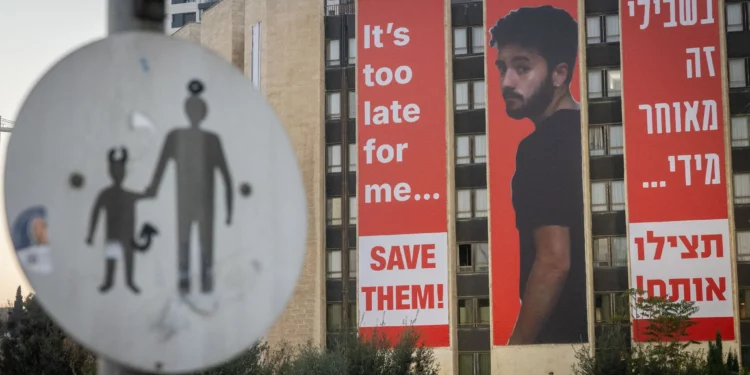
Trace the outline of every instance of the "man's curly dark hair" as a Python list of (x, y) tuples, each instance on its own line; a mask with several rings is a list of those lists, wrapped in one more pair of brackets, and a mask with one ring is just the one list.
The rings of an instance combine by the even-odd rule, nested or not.
[(490, 45), (499, 49), (507, 45), (516, 44), (522, 47), (536, 50), (547, 62), (550, 70), (561, 63), (566, 63), (568, 67), (568, 75), (565, 83), (569, 83), (572, 77), (578, 52), (578, 23), (568, 12), (562, 9), (546, 5), (538, 7), (523, 7), (512, 11), (498, 21), (490, 30), (491, 37)]

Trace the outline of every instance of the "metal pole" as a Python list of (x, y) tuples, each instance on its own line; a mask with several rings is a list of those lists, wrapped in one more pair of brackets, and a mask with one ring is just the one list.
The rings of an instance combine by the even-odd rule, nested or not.
[(108, 0), (108, 33), (111, 34), (127, 31), (141, 30), (146, 31), (164, 32), (164, 24), (166, 16), (165, 7), (165, 0)]
[[(165, 0), (108, 0), (108, 34), (114, 34), (120, 32), (132, 31), (139, 30), (143, 31), (164, 32), (164, 24), (166, 16), (165, 7)], [(100, 375), (148, 375), (150, 374), (135, 371), (103, 358), (99, 358), (97, 365), (97, 373)]]

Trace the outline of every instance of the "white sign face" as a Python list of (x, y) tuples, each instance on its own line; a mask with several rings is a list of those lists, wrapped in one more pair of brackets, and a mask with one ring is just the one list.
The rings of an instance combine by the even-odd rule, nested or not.
[(291, 297), (304, 262), (307, 224), (304, 188), (295, 153), (282, 126), (265, 99), (237, 69), (213, 53), (187, 41), (154, 33), (135, 32), (116, 35), (88, 45), (65, 57), (40, 80), (23, 105), (8, 149), (5, 176), (6, 215), (18, 258), (43, 307), (73, 338), (105, 357), (140, 371), (169, 373), (195, 371), (219, 364), (249, 347), (273, 325)]

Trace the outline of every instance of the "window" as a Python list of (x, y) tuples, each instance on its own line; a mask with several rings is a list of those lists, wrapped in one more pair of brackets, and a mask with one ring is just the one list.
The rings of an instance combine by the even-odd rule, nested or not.
[(177, 13), (172, 15), (172, 28), (178, 28), (183, 26), (188, 23), (197, 21), (196, 20), (197, 15), (196, 12), (190, 12), (186, 13)]
[(491, 357), (490, 352), (478, 352), (474, 353), (466, 352), (459, 352), (458, 356), (459, 358), (458, 375), (491, 375)]
[[(326, 274), (328, 279), (341, 279), (343, 270), (342, 265), (342, 253), (340, 249), (326, 250)], [(357, 262), (357, 253), (356, 249), (350, 249), (348, 262), (349, 264), (349, 278), (356, 278)]]
[(485, 41), (484, 27), (480, 26), (470, 27), (453, 28), (453, 41), (454, 55), (480, 54), (484, 53)]
[(486, 163), (486, 158), (487, 154), (486, 149), (486, 135), (482, 134), (476, 135), (465, 135), (457, 136), (456, 139), (455, 152), (457, 165), (465, 164)]
[(261, 21), (252, 26), (252, 30), (251, 69), (251, 81), (254, 86), (258, 88), (260, 84), (261, 60)]
[(746, 58), (730, 58), (728, 61), (729, 88), (743, 87), (747, 87), (748, 83), (746, 69)]
[(482, 188), (480, 189), (461, 189), (457, 190), (457, 210), (456, 214), (458, 219), (466, 219), (487, 217), (488, 209), (487, 188)]
[(746, 116), (731, 117), (731, 133), (732, 147), (750, 147), (750, 135), (748, 129), (749, 124), (750, 126), (750, 117)]
[(471, 47), (472, 48), (471, 52), (477, 54), (484, 53), (485, 35), (483, 27), (471, 27), (472, 32)]
[(327, 225), (342, 225), (342, 218), (341, 197), (327, 198), (327, 209), (326, 213), (327, 217)]
[(341, 172), (342, 168), (341, 161), (341, 145), (327, 145), (326, 160), (327, 172), (332, 173), (337, 173)]
[(621, 94), (621, 74), (619, 69), (590, 69), (588, 72), (588, 97), (591, 99), (607, 97), (619, 97)]
[(629, 319), (630, 314), (629, 307), (629, 298), (627, 294), (623, 293), (595, 293), (595, 323), (613, 323), (615, 319), (624, 321)]
[(339, 119), (341, 115), (341, 94), (338, 92), (326, 92), (326, 115), (327, 119)]
[(353, 89), (348, 92), (348, 118), (350, 119), (354, 119), (356, 118), (357, 106), (357, 100), (356, 93)]
[(468, 37), (467, 28), (453, 28), (453, 39), (454, 55), (463, 55), (468, 54)]
[(478, 109), (485, 108), (485, 83), (483, 79), (478, 81), (463, 81), (455, 82), (454, 97), (454, 102), (455, 110), (459, 111), (461, 110)]
[(739, 2), (741, 3), (730, 3), (726, 4), (726, 24), (727, 32), (743, 31), (746, 27), (744, 25), (745, 21), (743, 20), (748, 19), (748, 2), (743, 2), (745, 3)]
[(356, 143), (350, 143), (348, 152), (349, 164), (348, 171), (352, 172), (356, 171), (358, 151), (356, 145)]
[(621, 125), (617, 124), (618, 125), (589, 126), (589, 152), (591, 156), (618, 155), (622, 155), (623, 151), (623, 131)]
[(340, 66), (340, 40), (327, 40), (326, 59), (326, 66)]
[(620, 34), (619, 19), (617, 14), (607, 15), (591, 16), (587, 17), (587, 44), (609, 43), (620, 42)]
[(733, 182), (734, 184), (734, 203), (738, 205), (750, 204), (750, 174), (736, 173), (738, 174), (734, 174)]
[(353, 65), (356, 63), (357, 49), (356, 39), (354, 38), (349, 38), (348, 41), (348, 65)]
[(326, 250), (326, 270), (327, 278), (332, 279), (340, 279), (342, 276), (342, 261), (341, 250)]
[(591, 185), (591, 208), (592, 212), (617, 211), (621, 211), (625, 210), (624, 188), (624, 181), (620, 180), (612, 180), (614, 181), (592, 182)]
[(458, 317), (459, 319), (458, 326), (475, 326), (490, 325), (490, 308), (489, 297), (476, 297), (474, 298), (458, 298)]
[[(340, 331), (343, 327), (343, 303), (341, 302), (327, 303), (326, 320), (326, 328), (327, 332), (333, 332)], [(353, 328), (357, 326), (358, 321), (357, 316), (357, 307), (355, 302), (349, 302), (349, 326)]]
[(750, 306), (748, 306), (750, 303), (750, 289), (746, 288), (740, 287), (738, 291), (739, 312), (739, 316), (741, 320), (750, 320)]
[(470, 244), (458, 244), (458, 273), (484, 273), (488, 272), (489, 262), (489, 248), (487, 243), (474, 243)]
[(737, 261), (740, 262), (750, 262), (750, 231), (737, 231), (736, 233)]
[(350, 249), (349, 252), (349, 277), (352, 278), (356, 278), (357, 272), (357, 265), (358, 267), (357, 258), (357, 250), (355, 249)]
[(473, 81), (472, 84), (472, 97), (473, 109), (480, 109), (485, 108), (485, 81)]
[(622, 236), (623, 237), (609, 237), (593, 238), (593, 247), (594, 267), (627, 267), (627, 247), (628, 243), (626, 237)]
[(352, 225), (356, 225), (357, 223), (357, 212), (358, 214), (357, 197), (355, 196), (350, 196), (349, 199), (349, 208), (348, 206), (349, 214), (349, 224)]

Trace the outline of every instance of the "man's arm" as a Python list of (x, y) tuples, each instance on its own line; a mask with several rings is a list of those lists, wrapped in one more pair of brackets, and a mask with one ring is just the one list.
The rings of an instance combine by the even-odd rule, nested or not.
[(522, 304), (515, 327), (508, 344), (513, 345), (522, 345), (533, 344), (542, 327), (556, 307), (561, 293), (564, 287), (570, 268), (570, 237), (569, 228), (555, 225), (538, 227), (534, 232), (534, 239), (536, 250), (536, 256), (525, 288)]
[(170, 133), (167, 137), (161, 150), (160, 156), (150, 184), (147, 188), (145, 194), (147, 196), (154, 197), (158, 190), (167, 163), (174, 154), (175, 143), (174, 140), (174, 133)]
[(103, 194), (100, 193), (97, 198), (90, 215), (89, 226), (86, 242), (89, 245), (91, 245), (93, 241), (93, 237), (96, 227), (101, 208), (102, 208), (103, 199), (102, 198)]
[(233, 184), (231, 174), (229, 170), (221, 143), (218, 137), (215, 137), (215, 145), (217, 152), (217, 164), (224, 182), (225, 188), (226, 203), (227, 217), (226, 222), (228, 226), (231, 222), (233, 203)]

